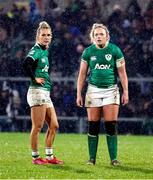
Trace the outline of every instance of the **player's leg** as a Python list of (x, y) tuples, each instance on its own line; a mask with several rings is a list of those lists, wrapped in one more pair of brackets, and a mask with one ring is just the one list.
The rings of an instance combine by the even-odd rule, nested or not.
[(39, 159), (38, 143), (38, 137), (41, 130), (43, 126), (45, 118), (46, 110), (46, 109), (45, 105), (41, 105), (39, 106), (35, 106), (31, 107), (31, 113), (32, 127), (30, 137), (31, 147), (32, 151), (33, 163), (36, 164), (44, 164), (44, 162), (40, 157)]
[(96, 157), (98, 145), (99, 135), (100, 125), (101, 113), (101, 109), (103, 108), (99, 107), (89, 107), (91, 108), (87, 108), (88, 120), (88, 144), (89, 156), (89, 160), (88, 164), (95, 164), (96, 162)]
[(115, 104), (111, 104), (109, 105), (105, 105), (103, 108), (103, 113), (105, 124), (106, 137), (108, 148), (109, 153), (112, 165), (114, 165), (118, 164), (117, 157), (117, 121), (118, 117), (119, 105)]
[(46, 119), (45, 117), (48, 127), (46, 134), (45, 140), (46, 148), (46, 158), (48, 162), (48, 163), (55, 164), (63, 164), (63, 161), (62, 160), (58, 160), (53, 154), (53, 144), (56, 133), (57, 128), (58, 130), (59, 125), (57, 119), (57, 117), (54, 107), (48, 107), (46, 113)]

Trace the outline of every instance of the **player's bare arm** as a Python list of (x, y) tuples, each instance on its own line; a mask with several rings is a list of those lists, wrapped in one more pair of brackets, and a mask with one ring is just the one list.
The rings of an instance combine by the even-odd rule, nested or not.
[(118, 72), (121, 83), (123, 89), (123, 93), (121, 99), (122, 104), (125, 105), (127, 104), (129, 100), (128, 89), (128, 81), (125, 65), (125, 61), (122, 66), (118, 67)]
[(77, 101), (76, 99), (77, 106), (82, 107), (83, 106), (83, 102), (82, 95), (81, 95), (84, 84), (86, 79), (88, 68), (88, 66), (86, 62), (82, 61), (80, 65), (80, 69), (77, 83)]

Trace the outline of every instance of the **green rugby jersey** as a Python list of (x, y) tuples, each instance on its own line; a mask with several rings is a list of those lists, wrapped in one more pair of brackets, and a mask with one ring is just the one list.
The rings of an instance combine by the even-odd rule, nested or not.
[(97, 87), (102, 88), (107, 88), (117, 83), (117, 67), (116, 63), (119, 61), (123, 60), (123, 55), (119, 47), (111, 43), (109, 43), (103, 48), (97, 48), (95, 44), (93, 44), (84, 50), (84, 51), (81, 58), (83, 62), (84, 61), (87, 62), (88, 66), (90, 70), (89, 81), (89, 83)]
[(48, 71), (49, 67), (48, 55), (48, 51), (46, 49), (44, 50), (37, 44), (35, 44), (31, 49), (28, 54), (27, 57), (31, 57), (34, 61), (37, 61), (37, 65), (35, 71), (35, 77), (40, 78), (44, 78), (45, 81), (43, 85), (38, 84), (35, 82), (31, 81), (30, 86), (30, 87), (35, 88), (39, 88), (44, 89), (50, 91), (52, 87), (52, 85), (49, 75)]

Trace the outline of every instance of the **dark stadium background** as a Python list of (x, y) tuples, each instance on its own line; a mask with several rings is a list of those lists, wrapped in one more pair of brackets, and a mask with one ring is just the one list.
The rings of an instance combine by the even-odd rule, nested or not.
[[(111, 42), (115, 43), (121, 48), (125, 55), (127, 71), (129, 79), (129, 89), (130, 101), (128, 105), (120, 108), (119, 125), (119, 134), (153, 134), (153, 102), (152, 98), (153, 92), (153, 6), (153, 0), (90, 0), (86, 1), (80, 0), (8, 0), (4, 1), (0, 0), (0, 131), (29, 131), (31, 127), (29, 106), (26, 101), (26, 94), (29, 83), (29, 80), (24, 73), (22, 67), (22, 62), (27, 52), (35, 42), (35, 30), (40, 21), (45, 20), (50, 24), (53, 30), (53, 40), (49, 50), (49, 56), (51, 67), (50, 71), (54, 86), (52, 93), (52, 97), (57, 113), (60, 124), (59, 132), (68, 132), (85, 133), (87, 129), (86, 120), (86, 112), (84, 108), (82, 109), (77, 108), (75, 103), (76, 95), (76, 82), (79, 66), (81, 53), (90, 43), (89, 34), (92, 24), (96, 22), (107, 24), (111, 37)], [(101, 132), (104, 133), (103, 122), (101, 128)]]

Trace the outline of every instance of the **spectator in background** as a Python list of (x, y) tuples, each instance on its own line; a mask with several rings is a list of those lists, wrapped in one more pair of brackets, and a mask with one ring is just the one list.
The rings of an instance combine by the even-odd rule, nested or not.
[(77, 61), (75, 61), (78, 68), (76, 72), (78, 72), (79, 68), (80, 60), (81, 55), (83, 52), (85, 48), (83, 44), (79, 43), (79, 45), (78, 43), (75, 50), (76, 52), (75, 56), (76, 60)]
[(111, 41), (114, 43), (119, 44), (119, 38), (122, 34), (123, 33), (122, 28), (122, 27), (124, 16), (122, 9), (122, 8), (119, 4), (115, 4), (113, 8), (113, 12), (111, 14), (108, 18), (108, 21), (107, 22), (109, 26), (110, 32), (110, 33), (114, 35), (111, 37)]
[(63, 109), (62, 102), (63, 92), (63, 88), (60, 88), (64, 86), (64, 85), (60, 83), (54, 82), (52, 91), (51, 96), (53, 97), (53, 101), (54, 105), (56, 108), (57, 115), (66, 115), (62, 113), (65, 111)]
[(131, 22), (132, 20), (132, 19), (141, 17), (141, 9), (137, 1), (138, 0), (131, 0), (128, 6), (127, 5), (126, 11), (128, 15), (128, 20), (129, 18)]
[(73, 75), (75, 66), (75, 62), (74, 58), (75, 60), (74, 54), (75, 56), (75, 47), (74, 42), (72, 36), (73, 35), (69, 32), (65, 32), (64, 34), (64, 38), (63, 43), (64, 43), (62, 49), (62, 76), (65, 76), (63, 75), (68, 76)]
[[(9, 92), (9, 88), (6, 84), (5, 81), (2, 85), (1, 89), (0, 90), (0, 116), (5, 116), (7, 117), (7, 107), (9, 103), (9, 95), (10, 97)], [(0, 130), (3, 131), (7, 130), (8, 126), (8, 118), (3, 117), (4, 118), (0, 120)]]
[(31, 24), (38, 22), (41, 18), (41, 14), (40, 11), (36, 5), (35, 1), (34, 0), (30, 0), (29, 7), (30, 5), (29, 21), (30, 19)]
[[(149, 77), (151, 74), (153, 77), (153, 59), (152, 61), (153, 57), (153, 54), (150, 50), (150, 42), (151, 41), (147, 40), (143, 43), (142, 48), (142, 52), (143, 52), (140, 57), (140, 63), (139, 61), (140, 67), (140, 71), (142, 76), (145, 77)], [(145, 86), (144, 88), (146, 88)]]
[(50, 13), (51, 17), (55, 19), (57, 18), (55, 17), (59, 17), (61, 13), (61, 9), (58, 5), (54, 0), (49, 0), (47, 4), (46, 2), (47, 7), (45, 8), (48, 9), (47, 13)]
[(0, 76), (9, 76), (10, 59), (11, 53), (11, 45), (9, 37), (6, 29), (4, 25), (3, 24), (0, 28), (0, 68), (1, 66)]
[(49, 51), (50, 52), (49, 55), (49, 59), (51, 60), (52, 66), (51, 75), (55, 74), (55, 76), (61, 76), (63, 69), (62, 70), (63, 66), (63, 60), (62, 58), (63, 54), (62, 52), (64, 44), (64, 34), (65, 32), (64, 27), (60, 20), (59, 20), (55, 23), (55, 27), (53, 31), (53, 35), (54, 37), (51, 45)]
[(17, 89), (15, 88), (13, 88), (9, 87), (9, 103), (8, 103), (6, 111), (7, 111), (8, 117), (13, 118), (11, 119), (16, 119), (16, 116), (20, 114), (21, 112), (21, 101), (19, 93)]
[(144, 124), (144, 130), (146, 130), (148, 131), (143, 133), (147, 134), (146, 133), (150, 135), (152, 135), (153, 133), (153, 99), (146, 97), (146, 100), (144, 104), (144, 108), (143, 111), (145, 112), (145, 116), (146, 118)]
[(9, 96), (10, 91), (9, 93), (9, 88), (5, 81), (4, 81), (2, 85), (2, 87), (0, 91), (0, 115), (7, 115), (6, 108), (7, 110), (7, 106), (9, 103), (9, 98), (10, 94)]
[(146, 15), (145, 17), (144, 15), (144, 20), (145, 30), (145, 34), (144, 35), (146, 40), (150, 40), (150, 37), (153, 37), (153, 14), (152, 16)]
[(20, 76), (24, 76), (23, 68), (22, 70), (21, 67), (23, 63), (24, 51), (24, 47), (20, 46), (19, 47), (15, 47), (14, 52), (12, 52), (12, 56), (10, 60), (10, 67), (11, 65), (10, 70), (10, 76), (17, 76), (15, 77), (19, 76), (22, 77)]
[(63, 105), (66, 116), (74, 116), (76, 111), (76, 107), (74, 106), (76, 106), (75, 99), (75, 92), (73, 86), (74, 88), (74, 84), (75, 83), (71, 82), (64, 88), (63, 99)]
[[(20, 114), (22, 110), (21, 107), (21, 101), (19, 93), (17, 89), (13, 88), (11, 88), (7, 81), (4, 81), (2, 85), (1, 93), (0, 94), (0, 105), (1, 103), (0, 110), (0, 115), (6, 115), (7, 117), (7, 119), (5, 119), (5, 123), (3, 120), (3, 125), (5, 125), (9, 126), (10, 129), (8, 130), (19, 130), (18, 127), (18, 123), (16, 121), (16, 116)], [(10, 125), (11, 123), (11, 127)]]

